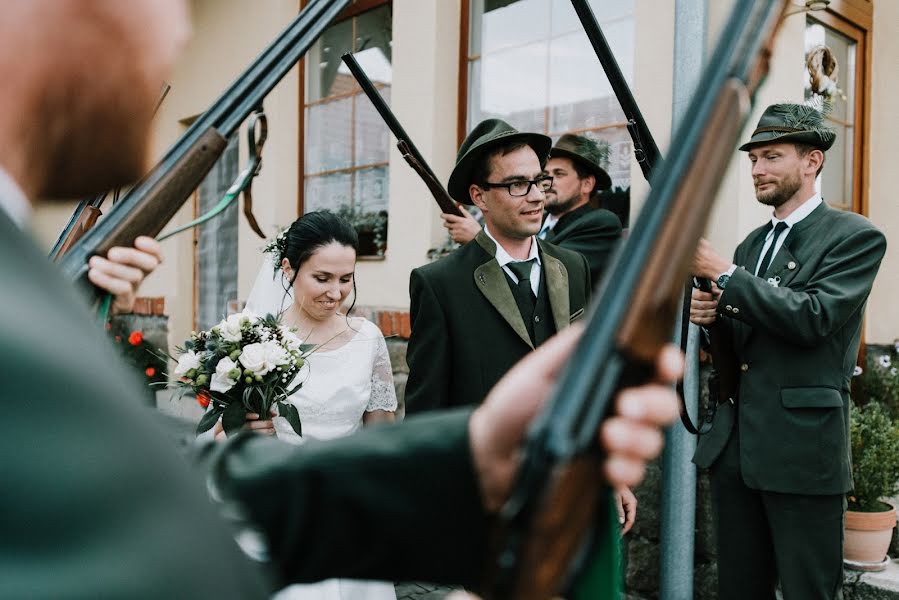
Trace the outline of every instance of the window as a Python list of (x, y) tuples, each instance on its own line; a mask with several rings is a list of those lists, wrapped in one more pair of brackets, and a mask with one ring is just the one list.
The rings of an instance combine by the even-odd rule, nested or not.
[[(854, 0), (829, 7), (826, 11), (812, 13), (807, 16), (805, 35), (806, 66), (804, 70), (805, 102), (821, 109), (825, 100), (828, 108), (825, 113), (827, 123), (837, 134), (835, 143), (827, 153), (826, 165), (816, 184), (824, 200), (833, 207), (862, 213), (866, 212), (867, 185), (865, 181), (866, 143), (865, 145), (867, 80), (866, 49), (870, 33), (871, 3)], [(820, 65), (822, 48), (826, 48), (830, 58), (835, 59), (836, 70), (832, 72), (826, 61), (820, 68), (809, 67), (809, 57), (816, 54)], [(821, 76), (828, 74), (835, 79), (835, 87), (825, 90), (828, 80)], [(814, 78), (811, 71), (817, 71)]]
[(391, 59), (392, 31), (391, 7), (387, 2), (357, 1), (348, 7), (348, 16), (329, 27), (310, 50), (305, 60), (304, 132), (302, 204), (304, 212), (327, 209), (342, 213), (352, 221), (360, 235), (360, 256), (383, 256), (386, 249), (388, 205), (388, 165), (390, 142), (389, 131), (342, 61), (341, 56), (350, 50), (384, 98), (389, 104), (392, 75)]
[[(606, 169), (612, 178), (615, 192), (626, 195), (629, 189), (632, 143), (626, 127), (623, 113), (575, 13), (568, 0), (470, 0), (467, 61), (468, 91), (465, 131), (469, 131), (479, 122), (488, 118), (501, 118), (520, 130), (543, 132), (556, 140), (564, 133), (576, 133), (594, 138), (608, 149)], [(634, 66), (634, 1), (630, 0), (612, 2), (590, 0), (590, 4), (598, 20), (628, 83), (632, 82)]]
[[(194, 229), (195, 240), (194, 263), (195, 269), (194, 330), (207, 330), (218, 322), (231, 311), (238, 295), (237, 283), (238, 225), (239, 216), (238, 202), (232, 202), (223, 213)], [(195, 196), (195, 217), (205, 214), (219, 202), (233, 183), (239, 173), (238, 136), (233, 136), (224, 152), (200, 185)]]

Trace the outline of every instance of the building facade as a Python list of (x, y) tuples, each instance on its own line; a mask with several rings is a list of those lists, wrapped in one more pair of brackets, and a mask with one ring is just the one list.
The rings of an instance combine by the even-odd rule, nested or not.
[[(356, 222), (364, 246), (357, 271), (358, 306), (385, 311), (381, 324), (387, 334), (407, 334), (408, 272), (429, 260), (428, 251), (446, 245), (447, 238), (427, 189), (400, 156), (389, 133), (340, 60), (343, 52), (352, 51), (441, 180), (448, 178), (460, 139), (482, 118), (500, 116), (519, 128), (539, 131), (556, 138), (564, 132), (580, 132), (602, 141), (616, 193), (629, 199), (631, 220), (637, 215), (648, 188), (635, 161), (621, 110), (567, 0), (355, 0), (264, 102), (270, 128), (261, 171), (254, 184), (255, 213), (265, 232), (272, 235), (305, 211), (323, 208), (342, 210)], [(771, 72), (748, 123), (753, 126), (765, 104), (780, 101), (815, 101), (806, 58), (824, 44), (838, 63), (830, 121), (840, 134), (820, 183), (826, 202), (865, 214), (893, 240), (899, 232), (899, 209), (888, 191), (890, 167), (898, 161), (899, 116), (896, 107), (899, 82), (892, 76), (899, 61), (899, 4), (885, 0), (832, 0), (824, 11), (807, 12), (794, 0), (796, 14), (787, 17), (775, 47)], [(160, 155), (299, 11), (298, 0), (191, 0), (195, 33), (179, 64), (158, 118), (153, 154)], [(260, 250), (263, 244), (234, 208), (217, 221), (165, 242), (166, 264), (145, 284), (144, 295), (165, 298), (173, 346), (194, 329), (208, 326), (246, 299), (262, 260)], [(663, 155), (677, 150), (677, 140), (671, 140), (675, 0), (624, 0), (612, 3), (593, 0), (592, 5)], [(712, 243), (728, 253), (748, 232), (766, 220), (769, 212), (755, 201), (746, 155), (735, 151), (707, 231)], [(899, 289), (890, 274), (899, 262), (899, 248), (890, 247), (869, 304), (865, 335), (867, 343), (892, 343), (899, 335), (899, 304), (892, 299)], [(246, 136), (242, 131), (193, 199), (187, 202), (173, 223), (186, 222), (217, 201), (246, 162)], [(37, 214), (37, 233), (50, 244), (69, 215), (63, 208), (47, 208)], [(734, 0), (706, 3), (708, 41), (713, 44)]]

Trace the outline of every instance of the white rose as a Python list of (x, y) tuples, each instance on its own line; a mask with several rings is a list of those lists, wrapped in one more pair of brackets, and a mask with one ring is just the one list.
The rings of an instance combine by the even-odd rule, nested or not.
[(302, 342), (299, 337), (287, 327), (281, 326), (280, 331), (283, 346), (289, 351), (299, 351)]
[(200, 356), (192, 351), (188, 351), (179, 357), (178, 363), (174, 371), (175, 375), (179, 377), (184, 377), (189, 370), (200, 368)]
[(223, 393), (228, 391), (236, 384), (236, 380), (229, 376), (230, 372), (237, 368), (237, 364), (228, 357), (224, 357), (218, 362), (215, 373), (211, 379), (210, 390)]
[(286, 350), (276, 341), (264, 342), (266, 357), (266, 362), (275, 367), (290, 364), (292, 359)]
[(259, 375), (263, 376), (270, 372), (274, 367), (267, 359), (268, 353), (264, 344), (260, 343), (253, 343), (244, 347), (238, 359), (243, 366), (245, 370), (255, 375)]
[(230, 342), (239, 342), (242, 338), (241, 325), (247, 317), (241, 313), (235, 313), (220, 322), (216, 327), (223, 340)]

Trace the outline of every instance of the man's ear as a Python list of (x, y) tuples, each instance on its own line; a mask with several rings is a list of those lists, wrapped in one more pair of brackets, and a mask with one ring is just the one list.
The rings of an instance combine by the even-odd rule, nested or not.
[(581, 194), (586, 194), (588, 195), (592, 193), (596, 185), (596, 179), (594, 175), (588, 175), (580, 180), (580, 190)]
[(479, 186), (475, 184), (471, 184), (469, 188), (469, 196), (473, 204), (479, 208), (483, 212), (487, 212), (485, 195), (485, 191)]
[(812, 173), (816, 173), (822, 165), (824, 161), (824, 153), (819, 149), (815, 148), (807, 153), (805, 157), (808, 162), (809, 169)]

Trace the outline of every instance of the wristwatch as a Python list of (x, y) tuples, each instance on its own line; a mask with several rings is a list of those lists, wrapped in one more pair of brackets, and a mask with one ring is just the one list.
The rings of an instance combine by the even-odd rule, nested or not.
[(730, 268), (725, 272), (721, 273), (716, 280), (716, 284), (718, 288), (723, 290), (726, 286), (730, 278), (736, 269), (736, 265), (732, 264)]

